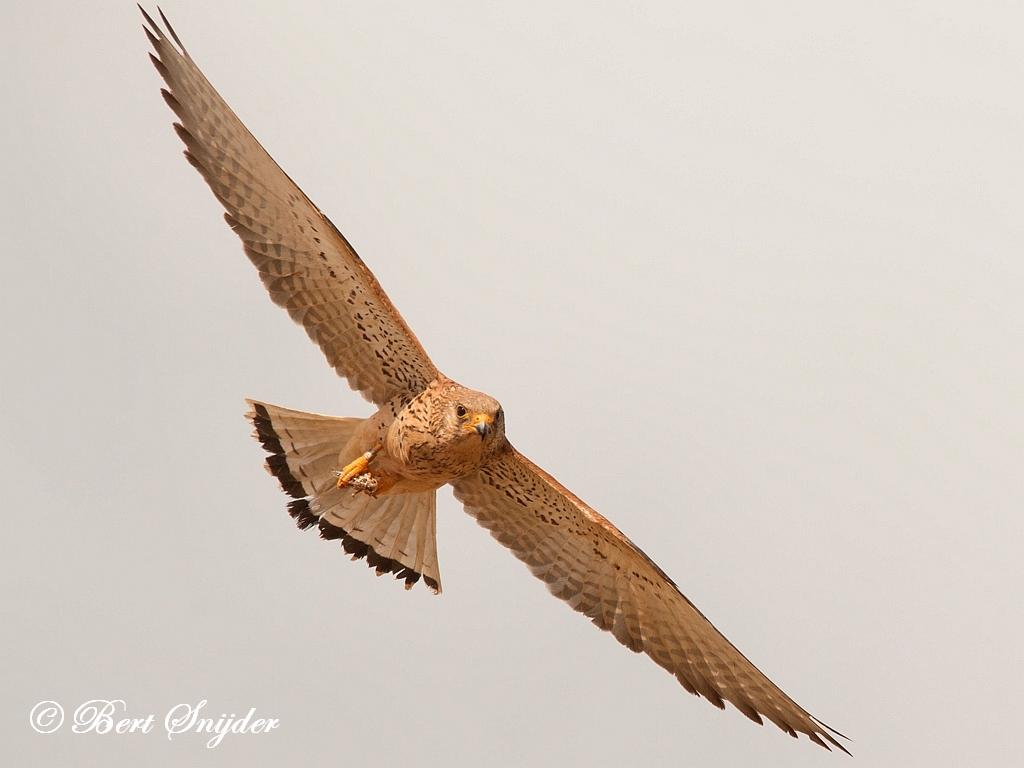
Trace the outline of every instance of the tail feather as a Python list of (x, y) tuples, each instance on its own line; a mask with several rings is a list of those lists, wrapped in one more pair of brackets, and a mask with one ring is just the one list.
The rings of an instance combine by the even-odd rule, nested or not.
[(278, 478), (284, 491), (295, 498), (302, 498), (328, 490), (335, 482), (333, 471), (337, 469), (342, 452), (363, 420), (317, 415), (247, 400), (252, 409), (245, 415), (255, 426), (254, 436), (269, 454), (266, 464), (268, 471)]
[(289, 503), (289, 512), (301, 530), (317, 525), (322, 539), (340, 539), (344, 550), (356, 559), (365, 558), (378, 575), (391, 572), (404, 581), (407, 590), (421, 578), (435, 594), (441, 591), (436, 551), (435, 491), (375, 497), (337, 488), (335, 471), (353, 458), (346, 449), (362, 420), (317, 415), (248, 400), (252, 410), (245, 415), (255, 426), (254, 436), (268, 452), (266, 467), (279, 481), (283, 490), (295, 499)]
[[(422, 576), (426, 585), (437, 594), (441, 591), (436, 552), (435, 492), (373, 497), (337, 488), (310, 501), (311, 512), (319, 517), (321, 536), (325, 538), (344, 538), (343, 547), (357, 559), (366, 555), (369, 565), (376, 568), (379, 575), (393, 571), (410, 588)], [(369, 548), (370, 552), (365, 552), (355, 542)]]

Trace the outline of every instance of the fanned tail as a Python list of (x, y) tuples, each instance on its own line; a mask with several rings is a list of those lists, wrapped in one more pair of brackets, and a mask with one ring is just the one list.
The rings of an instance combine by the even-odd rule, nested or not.
[(333, 417), (303, 412), (247, 399), (252, 409), (245, 415), (255, 426), (254, 436), (269, 453), (265, 468), (278, 479), (284, 492), (293, 497), (287, 508), (299, 527), (304, 530), (317, 525), (321, 538), (328, 540), (340, 539), (344, 549), (354, 560), (364, 558), (378, 574), (395, 573), (408, 590), (422, 577), (426, 586), (438, 594), (441, 590), (436, 551), (435, 491), (374, 497), (337, 486), (336, 470), (348, 463), (346, 448), (363, 419)]

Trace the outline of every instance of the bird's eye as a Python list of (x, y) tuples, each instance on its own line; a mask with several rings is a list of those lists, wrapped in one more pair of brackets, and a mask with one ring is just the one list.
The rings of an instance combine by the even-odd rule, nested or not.
[(503, 416), (503, 411), (500, 407), (496, 412), (495, 416), (496, 420), (500, 420)]
[(461, 418), (465, 417), (467, 413), (467, 409), (463, 406), (459, 405), (456, 410), (457, 416)]

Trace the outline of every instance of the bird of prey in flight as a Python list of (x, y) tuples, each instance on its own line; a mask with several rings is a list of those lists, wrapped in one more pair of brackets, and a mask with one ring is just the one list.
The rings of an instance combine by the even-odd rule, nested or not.
[(465, 509), (559, 598), (634, 652), (644, 652), (689, 691), (723, 709), (726, 701), (759, 725), (764, 717), (794, 737), (800, 732), (819, 745), (847, 751), (835, 737), (846, 738), (810, 715), (754, 666), (697, 609), (662, 570), (609, 521), (515, 449), (506, 437), (504, 412), (496, 399), (464, 387), (440, 373), (362, 259), (340, 232), (267, 153), (202, 74), (162, 14), (163, 29), (144, 11), (146, 33), (156, 53), (149, 56), (168, 87), (161, 94), (179, 120), (173, 126), (186, 148), (185, 156), (209, 185), (273, 301), (302, 326), (336, 372), (379, 409), (366, 420), (318, 415), (251, 400), (248, 416), (268, 456), (265, 466), (291, 498), (288, 509), (300, 529), (316, 528), (323, 539), (339, 540), (344, 550), (382, 574), (392, 572), (410, 588), (421, 579), (435, 594), (441, 591), (435, 536), (435, 493), (448, 483)]

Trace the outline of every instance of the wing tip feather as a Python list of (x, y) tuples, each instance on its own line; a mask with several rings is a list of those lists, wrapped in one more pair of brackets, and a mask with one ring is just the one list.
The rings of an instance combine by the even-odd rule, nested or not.
[(143, 27), (155, 48), (159, 51), (161, 47), (160, 43), (167, 42), (167, 38), (164, 32), (165, 28), (183, 56), (188, 56), (187, 52), (161, 8), (157, 6), (158, 13), (163, 23), (164, 28), (151, 16), (141, 4), (136, 3), (148, 27), (144, 25)]
[[(654, 661), (671, 673), (685, 690), (724, 710), (726, 700), (753, 722), (763, 726), (766, 719), (796, 739), (802, 732), (812, 741), (832, 751), (832, 746), (850, 755), (850, 751), (832, 736), (846, 737), (808, 714), (780, 690), (743, 656), (679, 590), (675, 584), (652, 560), (601, 516), (585, 514), (590, 508), (517, 451), (511, 449), (492, 465), (486, 465), (477, 473), (452, 483), (456, 499), (463, 504), (467, 513), (526, 565), (534, 576), (545, 582), (551, 592), (585, 615), (600, 629), (611, 632), (617, 641), (634, 652), (645, 651)], [(666, 653), (665, 638), (649, 632), (635, 614), (623, 610), (623, 593), (616, 590), (617, 603), (609, 602), (605, 611), (600, 603), (573, 604), (574, 589), (562, 589), (568, 582), (565, 574), (556, 578), (552, 568), (555, 563), (540, 546), (548, 540), (545, 532), (526, 534), (527, 525), (513, 525), (510, 521), (525, 513), (506, 500), (508, 483), (517, 483), (519, 487), (543, 488), (544, 484), (575, 508), (582, 517), (614, 537), (617, 546), (628, 548), (659, 577), (688, 610), (739, 658), (724, 659), (701, 649), (707, 639), (687, 632), (668, 638), (679, 644)], [(722, 667), (731, 661), (735, 661), (762, 678), (767, 689), (757, 685), (751, 690), (729, 685), (729, 675), (721, 677)], [(646, 588), (642, 587), (633, 596), (642, 603)], [(523, 477), (522, 470), (532, 474)]]
[[(154, 49), (159, 50), (159, 39), (147, 26), (143, 25), (143, 29), (147, 37)], [(163, 76), (167, 68), (161, 69), (163, 65), (161, 61), (158, 69)], [(160, 61), (151, 51), (150, 56), (151, 60)]]
[[(185, 112), (181, 104), (173, 94), (167, 89), (161, 88), (161, 95), (166, 104), (181, 121), (186, 119)], [(175, 131), (181, 140), (187, 144), (194, 143), (194, 139), (184, 126), (178, 122), (171, 123)], [(182, 134), (183, 132), (188, 135), (188, 142)]]
[(181, 42), (168, 19), (160, 7), (158, 5), (157, 8), (158, 12), (165, 26), (172, 38), (179, 48), (182, 54), (187, 56), (187, 52), (184, 46)]
[[(289, 185), (293, 196), (309, 208), (308, 215), (322, 219), (328, 231), (336, 237), (336, 257), (351, 263), (354, 272), (381, 311), (378, 321), (385, 335), (402, 335), (413, 358), (390, 349), (392, 367), (380, 364), (378, 350), (356, 350), (362, 370), (352, 374), (349, 362), (337, 359), (316, 337), (312, 339), (321, 347), (335, 371), (368, 401), (381, 405), (398, 394), (417, 395), (438, 377), (438, 371), (372, 274), (336, 226), (309, 201), (238, 120), (195, 65), (162, 8), (152, 15), (139, 3), (139, 10), (144, 20), (143, 29), (155, 52), (149, 57), (168, 86), (162, 93), (164, 100), (187, 129), (175, 123), (175, 131), (187, 147), (186, 160), (198, 170), (223, 206), (233, 212), (242, 202), (237, 194), (228, 195), (231, 186), (217, 175), (226, 160), (222, 156), (225, 150), (231, 160), (239, 160), (231, 152), (256, 152), (257, 170), (278, 170), (283, 178), (274, 177), (273, 182)], [(214, 128), (209, 128), (209, 109), (221, 110), (220, 117), (230, 121), (236, 131), (234, 137), (244, 145), (241, 150), (231, 146), (225, 149), (214, 140), (221, 129), (217, 114), (213, 116)], [(252, 221), (236, 215), (236, 220), (252, 230)], [(323, 258), (324, 250), (319, 238), (314, 238)], [(304, 318), (296, 316), (295, 321), (304, 322)], [(315, 252), (307, 255), (315, 259)]]
[[(157, 34), (159, 34), (159, 27), (152, 17), (149, 14), (141, 4), (137, 3), (137, 6), (144, 18), (144, 19)], [(143, 28), (146, 29), (145, 25)]]

